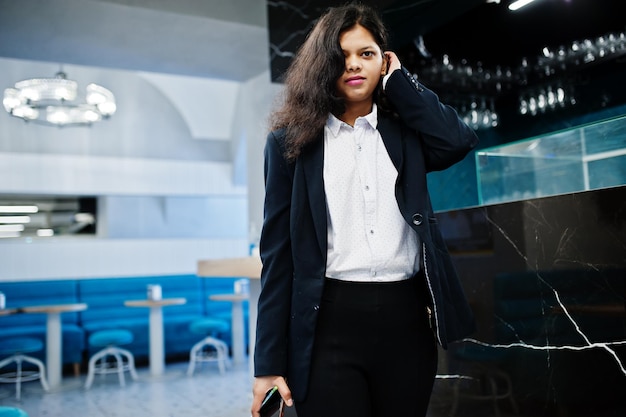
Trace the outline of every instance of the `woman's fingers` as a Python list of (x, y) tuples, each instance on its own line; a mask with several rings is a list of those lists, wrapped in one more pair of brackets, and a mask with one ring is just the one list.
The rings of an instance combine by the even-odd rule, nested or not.
[(401, 69), (401, 64), (398, 57), (397, 56), (394, 51), (387, 51), (384, 53), (387, 59), (388, 63), (388, 71), (389, 73), (397, 69)]

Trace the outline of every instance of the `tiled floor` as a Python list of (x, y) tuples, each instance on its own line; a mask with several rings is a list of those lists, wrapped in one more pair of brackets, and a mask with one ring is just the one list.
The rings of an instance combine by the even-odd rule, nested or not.
[[(23, 384), (22, 401), (16, 401), (14, 386), (10, 384), (0, 384), (0, 406), (20, 407), (32, 417), (250, 417), (251, 390), (252, 382), (248, 364), (233, 365), (221, 376), (216, 365), (208, 362), (198, 369), (191, 378), (186, 375), (187, 362), (167, 363), (164, 377), (156, 378), (151, 377), (147, 366), (138, 367), (139, 381), (132, 381), (128, 376), (126, 387), (121, 388), (115, 375), (106, 375), (104, 379), (96, 378), (91, 389), (83, 390), (86, 374), (77, 377), (66, 376), (63, 381), (63, 390), (45, 393), (37, 380)], [(440, 377), (436, 380), (429, 410), (428, 417), (449, 417), (454, 396), (452, 392), (453, 380)], [(487, 417), (497, 415), (492, 401), (477, 402), (472, 400), (465, 400), (460, 403), (455, 417)], [(529, 415), (515, 414), (508, 398), (497, 401), (501, 417), (532, 417), (557, 415), (545, 411)], [(615, 417), (625, 415), (618, 411), (603, 414), (593, 413), (594, 417)], [(293, 409), (288, 409), (284, 417), (297, 417)]]
[(16, 402), (13, 386), (6, 384), (0, 384), (0, 405), (18, 407), (26, 411), (30, 417), (208, 417), (244, 417), (250, 415), (249, 409), (251, 401), (251, 380), (248, 365), (233, 365), (222, 376), (213, 364), (206, 364), (202, 368), (198, 368), (192, 377), (185, 375), (187, 363), (167, 364), (165, 375), (158, 378), (151, 378), (148, 368), (138, 368), (139, 381), (132, 381), (127, 374), (125, 388), (120, 387), (116, 375), (97, 376), (91, 389), (87, 390), (82, 389), (86, 376), (64, 378), (63, 387), (59, 392), (44, 393), (38, 381), (24, 383), (21, 402)]
[[(57, 392), (44, 393), (38, 381), (24, 383), (21, 402), (16, 401), (14, 387), (8, 384), (0, 384), (0, 405), (20, 408), (26, 411), (30, 417), (248, 417), (251, 400), (251, 380), (248, 364), (233, 365), (221, 376), (215, 364), (204, 364), (191, 378), (186, 375), (187, 362), (167, 363), (165, 375), (159, 378), (151, 378), (147, 367), (138, 367), (139, 381), (132, 381), (127, 375), (125, 388), (120, 387), (116, 375), (106, 375), (103, 379), (96, 378), (91, 389), (84, 391), (83, 386), (86, 376), (64, 378), (63, 389)], [(449, 383), (439, 380), (435, 384), (435, 389), (428, 417), (441, 417), (449, 415), (450, 401)], [(491, 404), (487, 404), (477, 410), (473, 406), (471, 415), (484, 417), (495, 414)], [(458, 417), (469, 416), (467, 407), (459, 408)], [(289, 409), (284, 417), (296, 417), (294, 411)], [(502, 406), (503, 416), (507, 415), (507, 406)], [(473, 414), (480, 409), (479, 414)]]

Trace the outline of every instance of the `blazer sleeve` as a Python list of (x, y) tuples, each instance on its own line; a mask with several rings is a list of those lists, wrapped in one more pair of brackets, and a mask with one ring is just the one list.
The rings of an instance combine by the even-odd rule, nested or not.
[(262, 263), (261, 283), (262, 287), (258, 302), (258, 311), (254, 360), (254, 376), (273, 375), (287, 376), (287, 342), (289, 319), (291, 308), (291, 290), (293, 270), (293, 263), (291, 253), (290, 226), (290, 214), (293, 177), (293, 164), (288, 164), (283, 155), (284, 149), (282, 143), (285, 137), (279, 133), (273, 132), (268, 135), (264, 151), (265, 155), (264, 171), (265, 187), (264, 218), (260, 242), (260, 252)]
[(448, 105), (441, 103), (437, 95), (420, 83), (406, 68), (402, 68), (391, 73), (385, 87), (385, 93), (399, 115), (404, 124), (417, 133), (423, 143), (424, 154), (427, 172), (446, 169), (464, 158), (478, 143), (478, 138), (474, 130), (461, 120), (455, 109)]

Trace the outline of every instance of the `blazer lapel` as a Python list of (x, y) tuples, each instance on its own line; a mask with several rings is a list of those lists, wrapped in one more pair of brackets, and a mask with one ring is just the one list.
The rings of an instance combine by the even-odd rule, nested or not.
[(323, 157), (324, 159), (323, 132), (317, 139), (307, 150), (302, 153), (300, 158), (302, 165), (308, 193), (308, 198), (313, 219), (316, 234), (322, 254), (327, 251), (327, 220), (326, 203), (323, 179)]

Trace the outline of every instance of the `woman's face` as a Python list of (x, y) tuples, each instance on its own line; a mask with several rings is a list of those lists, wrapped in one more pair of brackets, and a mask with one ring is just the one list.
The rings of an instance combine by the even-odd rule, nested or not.
[(345, 58), (345, 67), (344, 72), (335, 83), (338, 95), (344, 98), (348, 107), (361, 104), (371, 106), (373, 99), (373, 94), (381, 77), (385, 72), (386, 61), (380, 48), (371, 33), (363, 27), (357, 24), (340, 35), (339, 42)]

